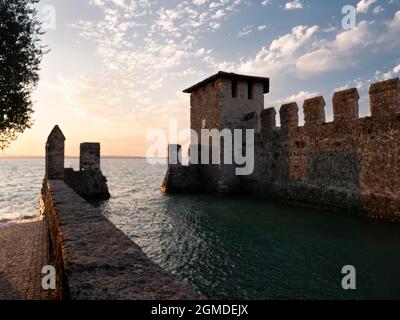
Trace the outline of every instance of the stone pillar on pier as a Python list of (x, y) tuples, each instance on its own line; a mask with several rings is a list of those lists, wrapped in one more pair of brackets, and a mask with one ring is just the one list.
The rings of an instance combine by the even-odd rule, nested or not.
[(61, 130), (60, 130), (59, 126), (55, 126), (51, 132), (47, 140), (45, 150), (46, 154), (45, 159), (45, 175), (46, 179), (55, 180), (64, 180), (64, 163), (65, 137)]
[(80, 171), (95, 171), (100, 170), (100, 143), (82, 143), (80, 146)]

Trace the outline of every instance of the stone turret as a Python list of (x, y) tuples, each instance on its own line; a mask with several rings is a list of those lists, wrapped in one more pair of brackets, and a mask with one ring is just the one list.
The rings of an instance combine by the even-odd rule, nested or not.
[(57, 124), (51, 132), (47, 140), (45, 149), (46, 155), (46, 168), (45, 175), (46, 179), (55, 180), (64, 180), (64, 157), (65, 141), (65, 137)]

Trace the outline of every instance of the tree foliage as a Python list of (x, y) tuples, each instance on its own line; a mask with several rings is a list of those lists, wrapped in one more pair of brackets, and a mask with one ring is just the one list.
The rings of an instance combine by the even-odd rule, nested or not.
[(18, 134), (31, 127), (32, 123), (32, 100), (31, 95), (32, 91), (36, 86), (39, 79), (39, 67), (43, 53), (44, 48), (40, 45), (40, 36), (42, 35), (41, 24), (37, 16), (37, 11), (35, 6), (40, 0), (0, 0), (0, 150), (9, 146), (10, 142), (16, 138)]

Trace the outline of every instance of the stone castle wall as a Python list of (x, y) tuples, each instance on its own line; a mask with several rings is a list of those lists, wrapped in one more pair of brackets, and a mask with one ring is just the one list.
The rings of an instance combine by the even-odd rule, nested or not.
[[(263, 195), (288, 202), (321, 208), (358, 212), (369, 216), (400, 221), (400, 164), (398, 160), (400, 153), (400, 82), (398, 78), (371, 85), (370, 98), (371, 117), (359, 118), (358, 93), (355, 88), (334, 93), (333, 100), (334, 121), (329, 123), (325, 121), (325, 102), (322, 96), (306, 100), (303, 107), (305, 118), (305, 126), (299, 126), (298, 107), (296, 103), (285, 104), (280, 109), (280, 127), (276, 127), (276, 112), (273, 108), (263, 110), (260, 115), (261, 127), (255, 138), (255, 170), (252, 175), (239, 177), (232, 191)], [(248, 128), (255, 125), (254, 120), (250, 126), (246, 122), (252, 119), (248, 118), (236, 124), (236, 128)], [(175, 181), (175, 185), (179, 185), (179, 181)]]
[[(221, 100), (220, 90), (221, 84), (221, 80), (217, 81), (197, 90), (191, 94), (191, 107), (190, 111), (191, 119), (191, 129), (195, 130), (200, 136), (201, 129), (212, 129), (214, 128), (221, 129), (222, 125), (221, 120), (221, 110), (220, 112)], [(205, 123), (202, 122), (205, 120)]]

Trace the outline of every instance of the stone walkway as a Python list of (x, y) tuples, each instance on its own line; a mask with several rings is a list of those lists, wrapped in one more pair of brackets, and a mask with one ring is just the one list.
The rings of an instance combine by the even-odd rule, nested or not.
[(49, 264), (48, 257), (48, 237), (46, 223), (43, 221), (30, 222), (6, 225), (7, 226), (0, 226), (0, 300), (43, 300), (52, 298), (52, 292), (42, 290), (41, 283), (43, 275), (41, 273), (42, 267)]

